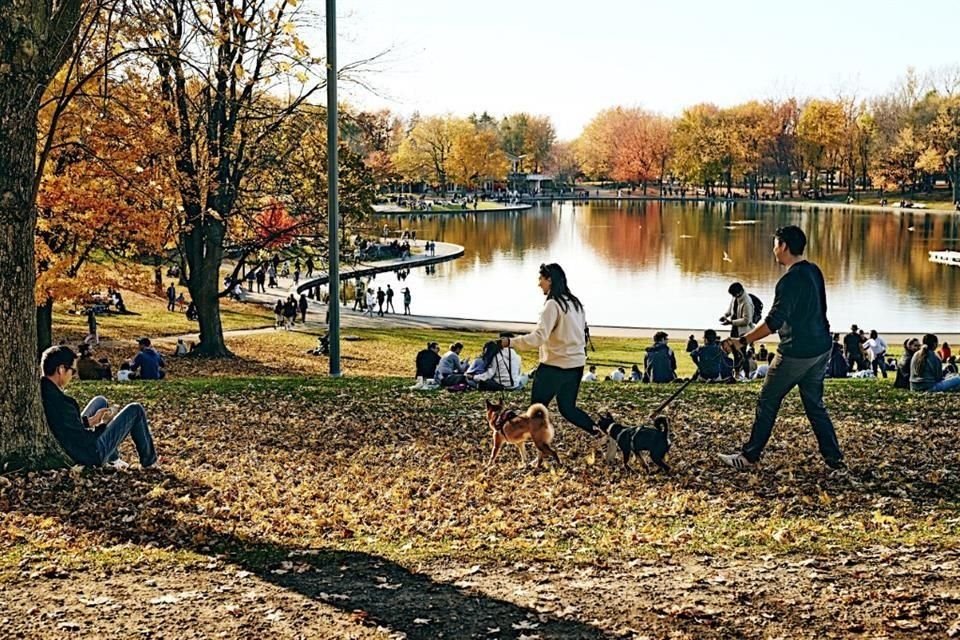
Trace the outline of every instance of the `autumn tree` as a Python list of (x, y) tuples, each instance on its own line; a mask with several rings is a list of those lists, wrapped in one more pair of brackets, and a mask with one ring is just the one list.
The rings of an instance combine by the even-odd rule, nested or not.
[(449, 116), (432, 116), (416, 122), (398, 147), (395, 158), (395, 163), (398, 169), (405, 178), (411, 181), (428, 181), (432, 179), (442, 194), (447, 191), (450, 168), (450, 157), (453, 147), (458, 120)]
[(479, 127), (468, 120), (457, 120), (452, 123), (453, 139), (449, 156), (450, 176), (457, 183), (473, 188), (486, 180), (502, 180), (506, 178), (508, 167), (507, 157), (500, 148), (496, 131), (488, 127)]
[(574, 142), (561, 142), (554, 145), (548, 158), (545, 165), (545, 169), (555, 175), (558, 182), (573, 185), (582, 172), (579, 162), (577, 158), (576, 146)]
[[(197, 309), (201, 336), (197, 351), (200, 355), (223, 356), (228, 354), (223, 338), (219, 300), (228, 290), (221, 288), (220, 270), (232, 225), (243, 209), (261, 203), (243, 203), (244, 183), (261, 168), (263, 142), (324, 85), (322, 59), (312, 55), (300, 34), (308, 15), (295, 0), (273, 0), (251, 3), (238, 0), (137, 0), (137, 17), (143, 32), (137, 44), (147, 49), (157, 77), (159, 102), (165, 116), (167, 132), (174, 144), (174, 160), (183, 218), (180, 240), (186, 263), (186, 282)], [(339, 73), (348, 73), (354, 66), (349, 65)]]
[(612, 177), (619, 144), (616, 134), (616, 127), (623, 109), (618, 107), (601, 111), (587, 124), (575, 144), (577, 153), (577, 157), (585, 175), (593, 179), (608, 179)]
[[(89, 291), (102, 289), (105, 284), (145, 289), (148, 283), (137, 281), (129, 269), (111, 269), (110, 261), (127, 261), (149, 256), (155, 263), (154, 288), (162, 288), (161, 270), (166, 248), (176, 237), (177, 223), (175, 213), (176, 195), (162, 115), (151, 108), (149, 84), (129, 72), (126, 77), (108, 80), (108, 88), (101, 93), (79, 92), (59, 114), (59, 124), (49, 131), (49, 148), (38, 192), (39, 218), (37, 232), (38, 272), (37, 292), (39, 350), (52, 344), (51, 307), (54, 299), (82, 303)], [(47, 124), (60, 103), (54, 101), (41, 111), (40, 122)]]
[(841, 151), (846, 125), (846, 117), (841, 102), (828, 100), (811, 100), (803, 107), (798, 124), (798, 135), (804, 160), (811, 171), (813, 191), (818, 193), (820, 175), (823, 171), (828, 173), (828, 187), (832, 180), (832, 176), (837, 164), (837, 159)]
[(36, 278), (34, 240), (36, 220), (35, 196), (37, 116), (44, 90), (72, 51), (72, 45), (80, 22), (81, 4), (80, 0), (64, 0), (54, 3), (36, 0), (0, 4), (0, 234), (5, 240), (0, 246), (0, 319), (5, 329), (0, 345), (0, 465), (40, 466), (60, 461), (54, 441), (45, 427), (40, 400), (35, 356), (37, 335), (34, 296)]
[(953, 202), (960, 202), (960, 96), (954, 95), (942, 100), (931, 128), (932, 149), (939, 155), (940, 161), (945, 168), (952, 187), (952, 196)]
[(722, 126), (721, 111), (715, 105), (701, 104), (686, 109), (677, 121), (674, 137), (675, 144), (672, 165), (676, 173), (688, 182), (702, 185), (705, 193), (709, 196), (714, 194), (715, 185), (724, 178), (731, 154), (728, 149), (729, 141), (728, 131)]

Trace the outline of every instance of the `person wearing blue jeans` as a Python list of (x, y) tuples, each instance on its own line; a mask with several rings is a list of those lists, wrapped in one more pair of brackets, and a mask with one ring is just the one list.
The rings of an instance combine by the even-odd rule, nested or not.
[(960, 376), (944, 377), (942, 363), (936, 351), (939, 341), (938, 336), (931, 334), (927, 334), (923, 336), (921, 349), (913, 355), (910, 367), (910, 387), (912, 391), (929, 392), (955, 392), (960, 391)]
[(738, 453), (720, 455), (721, 462), (739, 470), (748, 469), (758, 462), (769, 439), (783, 399), (794, 387), (798, 387), (805, 412), (816, 437), (820, 452), (827, 466), (842, 472), (845, 466), (834, 427), (823, 401), (824, 378), (832, 350), (832, 340), (826, 315), (827, 309), (824, 279), (820, 268), (803, 258), (807, 237), (799, 227), (788, 226), (777, 229), (773, 244), (773, 253), (778, 263), (788, 268), (776, 285), (775, 298), (765, 321), (741, 338), (741, 344), (751, 343), (778, 332), (780, 337), (778, 352), (765, 377), (758, 401), (750, 438)]
[(151, 468), (156, 466), (158, 459), (143, 406), (137, 403), (129, 404), (114, 416), (106, 398), (99, 396), (90, 401), (81, 413), (78, 402), (62, 391), (76, 374), (76, 354), (67, 346), (57, 346), (47, 349), (41, 356), (42, 377), (40, 383), (41, 396), (46, 420), (54, 436), (71, 459), (78, 464), (93, 466), (112, 464), (116, 466), (127, 466), (119, 459), (118, 446), (128, 435), (133, 439), (142, 468)]

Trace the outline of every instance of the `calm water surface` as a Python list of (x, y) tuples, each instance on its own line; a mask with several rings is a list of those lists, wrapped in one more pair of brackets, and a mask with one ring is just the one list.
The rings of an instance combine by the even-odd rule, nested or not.
[[(808, 233), (808, 257), (823, 269), (827, 283), (828, 316), (836, 331), (853, 324), (889, 332), (955, 332), (959, 330), (960, 268), (930, 263), (927, 251), (960, 248), (960, 216), (919, 212), (869, 213), (827, 208), (807, 209), (747, 204), (612, 203), (544, 205), (519, 213), (475, 213), (385, 217), (390, 226), (416, 229), (420, 238), (433, 238), (465, 246), (465, 257), (436, 267), (435, 274), (416, 269), (399, 287), (410, 286), (415, 314), (498, 320), (535, 321), (544, 300), (536, 285), (539, 264), (558, 261), (566, 270), (572, 291), (584, 301), (590, 324), (644, 327), (718, 327), (717, 320), (729, 303), (727, 285), (738, 279), (769, 306), (780, 270), (771, 253), (772, 234), (779, 225), (798, 224)], [(395, 281), (393, 274), (379, 276), (377, 284)]]

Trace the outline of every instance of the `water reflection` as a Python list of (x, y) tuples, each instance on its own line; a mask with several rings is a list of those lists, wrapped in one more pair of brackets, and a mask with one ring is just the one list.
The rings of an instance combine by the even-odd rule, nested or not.
[(412, 289), (416, 314), (510, 320), (534, 320), (542, 302), (535, 285), (538, 264), (555, 260), (566, 267), (572, 287), (588, 306), (588, 319), (592, 324), (655, 327), (713, 327), (727, 304), (726, 287), (738, 279), (769, 304), (780, 270), (771, 255), (771, 236), (778, 225), (799, 224), (811, 239), (808, 255), (822, 267), (828, 283), (829, 317), (837, 329), (855, 322), (885, 331), (957, 331), (956, 311), (960, 293), (960, 268), (928, 262), (928, 250), (959, 247), (960, 216), (908, 211), (901, 213), (867, 213), (825, 208), (804, 209), (746, 204), (614, 203), (542, 206), (520, 213), (460, 213), (391, 218), (390, 225), (417, 229), (418, 237), (448, 241), (466, 246), (465, 258), (438, 267), (434, 275), (415, 270), (404, 284)]

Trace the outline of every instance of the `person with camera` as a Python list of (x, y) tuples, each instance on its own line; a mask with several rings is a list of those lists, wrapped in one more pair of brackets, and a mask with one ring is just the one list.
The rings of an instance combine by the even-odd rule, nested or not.
[(46, 420), (55, 438), (74, 463), (89, 466), (110, 465), (120, 469), (130, 466), (119, 457), (118, 446), (129, 435), (133, 440), (143, 469), (155, 468), (158, 461), (144, 407), (138, 403), (129, 404), (121, 409), (111, 407), (104, 396), (93, 397), (81, 413), (78, 402), (63, 391), (77, 374), (77, 355), (68, 346), (58, 345), (43, 351), (40, 364), (42, 375), (40, 382), (41, 399)]

